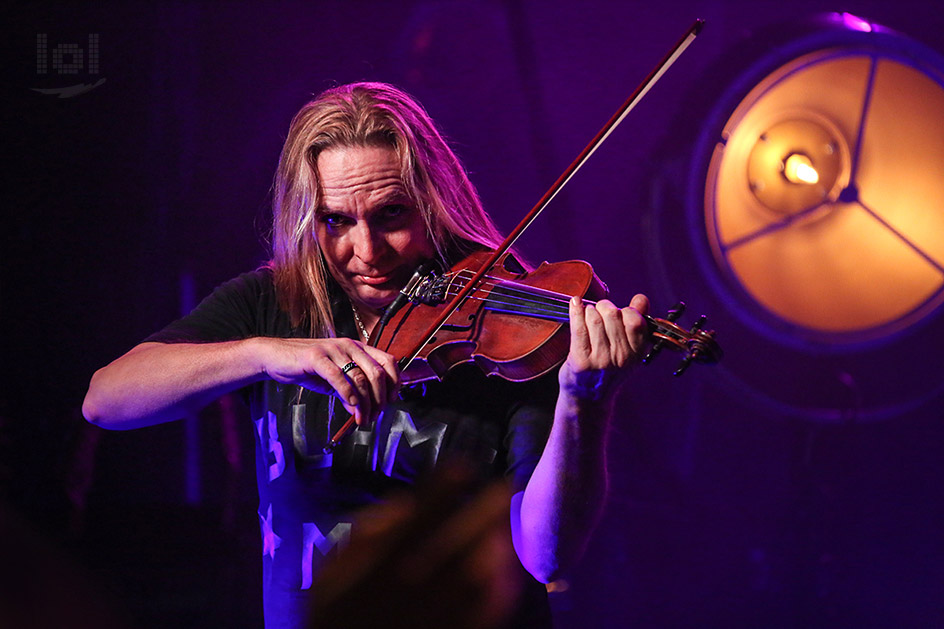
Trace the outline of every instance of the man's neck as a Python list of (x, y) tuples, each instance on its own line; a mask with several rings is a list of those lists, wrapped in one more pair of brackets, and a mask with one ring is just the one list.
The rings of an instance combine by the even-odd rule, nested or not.
[(380, 313), (372, 309), (366, 308), (362, 306), (356, 306), (352, 301), (351, 305), (356, 327), (361, 340), (367, 341), (368, 334), (374, 328), (380, 317)]

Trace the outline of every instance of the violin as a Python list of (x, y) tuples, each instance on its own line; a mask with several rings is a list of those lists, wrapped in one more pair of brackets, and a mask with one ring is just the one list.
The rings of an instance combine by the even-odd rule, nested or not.
[[(523, 381), (539, 377), (558, 367), (569, 351), (569, 302), (572, 295), (582, 296), (585, 306), (607, 296), (607, 289), (588, 263), (580, 260), (543, 264), (529, 273), (511, 253), (505, 253), (486, 276), (418, 351), (412, 352), (413, 345), (446, 303), (463, 289), (486, 260), (488, 252), (473, 254), (445, 273), (429, 272), (410, 282), (404, 290), (408, 304), (371, 332), (371, 344), (395, 356), (400, 356), (401, 383), (407, 385), (442, 378), (457, 364), (474, 363), (486, 374), (512, 381)], [(688, 331), (675, 324), (685, 305), (677, 305), (665, 319), (644, 315), (654, 343), (644, 362), (649, 362), (664, 346), (682, 352), (683, 358), (674, 375), (681, 375), (692, 362), (715, 363), (723, 356), (714, 332), (703, 330), (704, 316)]]
[[(530, 273), (509, 253), (516, 240), (561, 190), (701, 31), (705, 21), (696, 20), (530, 211), (493, 252), (476, 253), (441, 275), (421, 266), (380, 319), (369, 336), (371, 344), (398, 357), (403, 385), (442, 378), (453, 366), (472, 361), (486, 372), (514, 381), (524, 381), (541, 376), (561, 364), (569, 351), (569, 299), (580, 294), (588, 305), (606, 295), (606, 288), (586, 262), (577, 261), (543, 264)], [(713, 363), (723, 355), (711, 331), (703, 330), (704, 316), (688, 331), (675, 323), (685, 306), (680, 303), (663, 319), (645, 316), (654, 344), (644, 363), (666, 347), (683, 352), (682, 363), (675, 373), (680, 376), (692, 362)], [(323, 449), (328, 454), (355, 424), (352, 416)]]

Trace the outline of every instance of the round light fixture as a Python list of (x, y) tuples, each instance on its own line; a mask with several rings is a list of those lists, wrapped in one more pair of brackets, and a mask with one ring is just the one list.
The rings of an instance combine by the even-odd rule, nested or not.
[(884, 339), (926, 317), (944, 302), (944, 124), (944, 66), (939, 55), (909, 39), (846, 15), (835, 16), (844, 28), (770, 53), (780, 57), (771, 69), (771, 56), (761, 59), (736, 82), (714, 113), (716, 130), (703, 182), (703, 213), (697, 221), (718, 288), (746, 306), (741, 311), (751, 325), (778, 339), (836, 348)]

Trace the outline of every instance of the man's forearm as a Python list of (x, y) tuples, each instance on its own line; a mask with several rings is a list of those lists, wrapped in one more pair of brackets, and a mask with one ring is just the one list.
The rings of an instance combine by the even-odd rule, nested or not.
[(131, 429), (179, 419), (205, 406), (222, 395), (257, 380), (260, 376), (252, 354), (251, 339), (220, 343), (184, 344), (143, 343), (94, 374), (83, 405), (83, 415), (92, 423), (110, 429)]
[(563, 393), (558, 399), (553, 426), (541, 458), (525, 490), (514, 497), (512, 505), (513, 533), (516, 550), (524, 566), (540, 581), (548, 582), (558, 577), (561, 571), (573, 564), (582, 554), (590, 535), (601, 515), (606, 492), (606, 473), (605, 450), (611, 404), (606, 401), (582, 402)]

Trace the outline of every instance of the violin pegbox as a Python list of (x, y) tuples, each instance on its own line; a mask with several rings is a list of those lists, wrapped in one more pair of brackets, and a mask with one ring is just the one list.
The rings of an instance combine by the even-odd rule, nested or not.
[(693, 362), (712, 364), (717, 362), (723, 357), (723, 352), (715, 339), (715, 332), (703, 329), (708, 317), (701, 315), (687, 331), (676, 323), (685, 310), (685, 303), (679, 302), (669, 310), (663, 319), (644, 315), (654, 344), (642, 361), (646, 365), (665, 348), (680, 352), (683, 358), (674, 373), (675, 377), (682, 375)]

